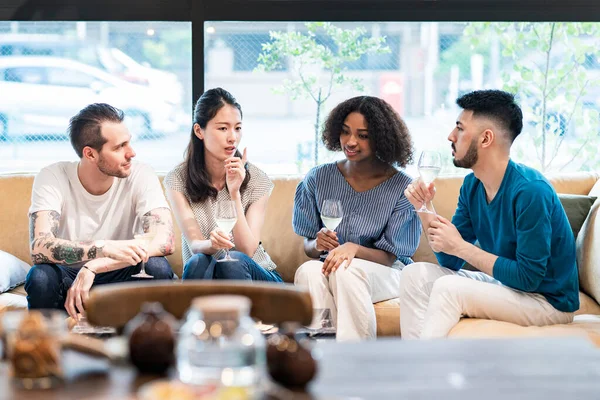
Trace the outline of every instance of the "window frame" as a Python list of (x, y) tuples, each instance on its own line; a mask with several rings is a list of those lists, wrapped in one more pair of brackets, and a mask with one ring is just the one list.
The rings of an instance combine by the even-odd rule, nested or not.
[(21, 4), (12, 3), (0, 5), (0, 20), (7, 21), (176, 21), (191, 22), (192, 46), (192, 105), (204, 90), (204, 26), (207, 21), (275, 22), (286, 21), (362, 21), (366, 22), (377, 21), (426, 21), (575, 21), (600, 22), (600, 8), (595, 0), (440, 0), (434, 1), (422, 0), (210, 0), (69, 0), (59, 3), (43, 0), (20, 0)]

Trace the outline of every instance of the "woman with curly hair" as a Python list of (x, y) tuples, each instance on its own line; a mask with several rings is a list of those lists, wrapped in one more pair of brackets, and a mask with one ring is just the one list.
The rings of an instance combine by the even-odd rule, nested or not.
[[(413, 262), (411, 258), (419, 244), (421, 225), (419, 219), (403, 192), (413, 179), (395, 167), (405, 167), (412, 159), (412, 142), (406, 125), (390, 105), (381, 99), (369, 96), (360, 96), (346, 100), (333, 109), (326, 120), (322, 135), (325, 146), (332, 151), (343, 151), (346, 159), (314, 167), (296, 189), (293, 219), (295, 233), (304, 237), (305, 254), (314, 259), (299, 266), (295, 276), (295, 284), (310, 290), (314, 309), (330, 309), (339, 341), (376, 338), (376, 321), (373, 303), (398, 297), (401, 268)], [(320, 218), (323, 202), (328, 199), (340, 201), (344, 216), (334, 232), (325, 228)]]

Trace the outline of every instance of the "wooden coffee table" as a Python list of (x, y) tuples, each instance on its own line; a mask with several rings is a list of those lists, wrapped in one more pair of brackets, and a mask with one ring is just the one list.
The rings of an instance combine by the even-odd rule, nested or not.
[[(555, 339), (533, 338), (529, 339), (403, 341), (399, 339), (385, 339), (357, 344), (343, 344), (327, 341), (316, 343), (315, 350), (321, 357), (319, 374), (306, 395), (294, 394), (293, 399), (338, 399), (349, 398), (380, 399), (486, 399), (547, 399), (598, 398), (600, 391), (600, 350), (583, 338), (565, 338)], [(157, 378), (150, 376), (138, 376), (132, 367), (124, 365), (110, 365), (105, 361), (66, 351), (65, 358), (67, 382), (61, 387), (46, 391), (31, 391), (19, 390), (9, 381), (7, 364), (0, 365), (0, 398), (25, 400), (66, 399), (136, 399), (135, 393), (142, 384)], [(289, 392), (276, 393), (279, 398), (291, 398)]]

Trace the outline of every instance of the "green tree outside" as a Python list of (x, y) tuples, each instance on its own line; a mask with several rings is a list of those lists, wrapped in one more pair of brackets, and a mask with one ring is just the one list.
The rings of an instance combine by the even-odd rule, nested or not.
[[(289, 94), (292, 100), (303, 98), (313, 99), (315, 106), (314, 143), (314, 162), (316, 166), (319, 162), (319, 144), (323, 107), (337, 87), (346, 85), (359, 92), (364, 92), (364, 86), (361, 79), (349, 75), (346, 64), (358, 60), (366, 54), (376, 54), (389, 53), (390, 49), (385, 44), (386, 37), (370, 37), (366, 35), (366, 29), (360, 27), (353, 29), (342, 29), (330, 23), (317, 22), (305, 23), (307, 32), (270, 32), (270, 42), (262, 44), (262, 51), (259, 56), (256, 71), (265, 72), (275, 70), (287, 64), (293, 72), (296, 79), (285, 79), (279, 87), (273, 88), (274, 93)], [(324, 33), (326, 40), (319, 40), (319, 33)]]
[(469, 23), (463, 32), (474, 48), (488, 45), (492, 34), (497, 36), (501, 43), (503, 62), (509, 66), (502, 75), (503, 89), (517, 94), (524, 113), (524, 132), (514, 145), (516, 157), (545, 172), (562, 170), (575, 166), (580, 170), (597, 170), (600, 166), (600, 158), (595, 144), (599, 139), (600, 122), (597, 103), (600, 97), (600, 91), (595, 91), (600, 81), (600, 70), (595, 73), (590, 67), (590, 60), (597, 60), (600, 55), (599, 27), (597, 23), (537, 23), (522, 22), (516, 23)]

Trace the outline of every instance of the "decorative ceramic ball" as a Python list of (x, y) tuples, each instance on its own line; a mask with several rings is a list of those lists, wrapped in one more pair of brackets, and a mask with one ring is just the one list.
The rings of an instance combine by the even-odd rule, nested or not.
[(174, 354), (175, 340), (175, 333), (177, 321), (173, 316), (165, 311), (160, 303), (145, 303), (140, 313), (126, 325), (125, 333), (129, 338), (129, 355), (131, 363), (136, 366), (139, 371), (144, 373), (163, 374), (174, 364), (175, 358)]
[(311, 352), (303, 342), (296, 340), (295, 336), (291, 331), (283, 334), (275, 334), (269, 337), (267, 344), (267, 364), (269, 373), (274, 380), (280, 384), (286, 387), (302, 389), (314, 378), (317, 372), (317, 363)]

